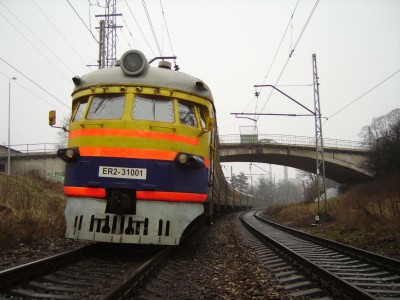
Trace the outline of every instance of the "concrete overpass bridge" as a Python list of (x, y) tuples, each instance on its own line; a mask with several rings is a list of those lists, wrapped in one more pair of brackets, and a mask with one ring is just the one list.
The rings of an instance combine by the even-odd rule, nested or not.
[[(316, 165), (315, 138), (281, 135), (226, 135), (220, 136), (220, 162), (252, 162), (267, 163), (287, 166), (315, 173)], [(372, 178), (372, 174), (362, 167), (365, 160), (367, 151), (360, 142), (345, 141), (341, 140), (324, 139), (324, 152), (326, 177), (340, 183), (352, 183)], [(23, 175), (33, 170), (37, 171), (45, 177), (62, 181), (64, 176), (65, 163), (56, 156), (56, 143), (42, 143), (40, 144), (28, 144), (11, 146), (11, 174)], [(0, 146), (0, 172), (5, 172), (7, 168), (7, 147)]]
[[(286, 166), (308, 171), (306, 172), (316, 173), (316, 161), (315, 138), (284, 135), (259, 135), (226, 135), (220, 136), (220, 158), (221, 162), (251, 162), (266, 163)], [(328, 139), (324, 139), (324, 151), (325, 169), (326, 177), (336, 182), (343, 183), (352, 183), (362, 181), (374, 177), (371, 173), (363, 167), (366, 157), (367, 151), (361, 142)]]

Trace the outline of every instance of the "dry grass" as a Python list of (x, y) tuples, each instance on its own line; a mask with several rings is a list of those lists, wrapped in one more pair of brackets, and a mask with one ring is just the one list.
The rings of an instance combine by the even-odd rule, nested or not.
[(63, 236), (65, 229), (64, 213), (65, 201), (61, 183), (46, 180), (34, 173), (32, 173), (25, 177), (0, 175), (0, 247), (4, 247), (18, 243), (29, 243), (37, 238), (46, 237)]
[[(372, 251), (395, 257), (400, 258), (400, 172), (384, 177), (380, 178), (352, 187), (343, 195), (327, 202), (327, 217), (321, 221), (322, 226), (309, 226), (314, 222), (314, 218), (317, 212), (317, 203), (284, 206), (271, 208), (268, 212), (269, 217), (279, 222), (311, 232), (319, 234), (323, 236)], [(319, 205), (322, 212), (324, 208), (323, 204)]]

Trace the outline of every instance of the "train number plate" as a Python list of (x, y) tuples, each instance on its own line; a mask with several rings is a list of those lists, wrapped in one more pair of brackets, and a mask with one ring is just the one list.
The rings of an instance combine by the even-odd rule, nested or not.
[(147, 174), (147, 169), (141, 168), (134, 168), (118, 167), (104, 166), (100, 166), (99, 169), (99, 177), (119, 178), (132, 179), (146, 180)]

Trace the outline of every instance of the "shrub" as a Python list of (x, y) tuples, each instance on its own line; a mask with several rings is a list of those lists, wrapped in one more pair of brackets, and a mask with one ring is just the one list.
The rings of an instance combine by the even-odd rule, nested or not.
[(25, 177), (0, 175), (0, 243), (1, 247), (21, 242), (28, 243), (37, 238), (42, 237), (46, 237), (63, 236), (65, 229), (64, 213), (65, 199), (61, 183), (53, 182), (47, 180), (35, 173), (31, 173)]

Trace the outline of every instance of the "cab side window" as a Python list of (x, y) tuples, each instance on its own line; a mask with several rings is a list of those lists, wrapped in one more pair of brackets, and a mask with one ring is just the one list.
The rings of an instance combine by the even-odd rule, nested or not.
[(76, 111), (74, 116), (72, 120), (72, 122), (76, 122), (81, 120), (83, 117), (86, 107), (86, 106), (88, 102), (88, 97), (82, 99), (77, 102), (75, 111)]
[(200, 120), (201, 128), (205, 128), (206, 126), (207, 115), (208, 111), (206, 107), (200, 106), (199, 109)]
[(125, 95), (97, 95), (92, 98), (86, 119), (90, 120), (97, 119), (121, 119), (123, 112), (125, 99)]
[(196, 127), (198, 126), (195, 112), (195, 108), (193, 104), (188, 103), (184, 102), (179, 102), (178, 108), (179, 112), (179, 119), (181, 124)]
[(173, 101), (169, 99), (156, 99), (138, 96), (136, 96), (134, 100), (134, 104), (133, 108), (132, 117), (137, 120), (145, 120), (174, 123)]

